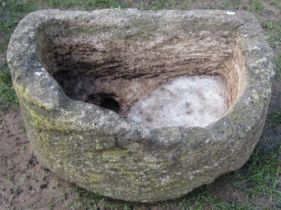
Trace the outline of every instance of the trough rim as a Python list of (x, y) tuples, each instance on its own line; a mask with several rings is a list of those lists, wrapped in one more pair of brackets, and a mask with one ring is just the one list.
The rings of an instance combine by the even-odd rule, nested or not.
[[(262, 115), (266, 112), (271, 94), (271, 81), (274, 76), (273, 51), (267, 43), (263, 30), (254, 15), (248, 12), (244, 11), (204, 10), (189, 10), (191, 11), (180, 10), (141, 11), (136, 9), (106, 9), (90, 11), (69, 11), (54, 9), (49, 10), (39, 10), (31, 13), (22, 19), (12, 35), (8, 48), (7, 57), (8, 64), (11, 70), (13, 84), (20, 101), (22, 100), (44, 113), (56, 113), (56, 120), (49, 128), (61, 125), (70, 130), (88, 131), (100, 129), (102, 132), (118, 136), (123, 135), (126, 141), (117, 142), (118, 145), (125, 148), (134, 141), (140, 143), (144, 142), (168, 146), (178, 143), (179, 138), (173, 139), (165, 138), (158, 136), (154, 142), (146, 142), (149, 137), (169, 132), (166, 131), (171, 130), (179, 136), (183, 134), (193, 133), (199, 131), (210, 136), (209, 143), (226, 139), (222, 135), (226, 129), (236, 130), (239, 133), (245, 134), (250, 131), (255, 127)], [(142, 15), (148, 13), (160, 16), (167, 16), (171, 14), (180, 16), (184, 14), (186, 18), (191, 18), (205, 19), (210, 17), (216, 21), (227, 21), (237, 24), (236, 30), (239, 33), (240, 47), (246, 62), (245, 67), (245, 73), (247, 83), (242, 95), (236, 101), (227, 113), (217, 121), (205, 127), (173, 127), (151, 128), (127, 120), (121, 117), (113, 111), (104, 110), (98, 106), (69, 98), (64, 92), (57, 82), (47, 71), (43, 66), (36, 52), (36, 32), (43, 22), (59, 20), (90, 19), (102, 13), (106, 14), (131, 15), (135, 14)], [(101, 113), (106, 122), (116, 123), (120, 125), (117, 129), (113, 128), (106, 124), (94, 124), (99, 121), (98, 117)], [(200, 144), (200, 142), (191, 139), (187, 137), (188, 144)], [(241, 109), (249, 114), (246, 117), (239, 114)], [(140, 134), (137, 139), (132, 137), (136, 133)], [(85, 121), (85, 114), (89, 120)], [(64, 116), (68, 119), (67, 123), (64, 119)], [(82, 111), (87, 109), (87, 113)], [(231, 125), (228, 124), (231, 119)], [(91, 117), (88, 113), (92, 113)]]

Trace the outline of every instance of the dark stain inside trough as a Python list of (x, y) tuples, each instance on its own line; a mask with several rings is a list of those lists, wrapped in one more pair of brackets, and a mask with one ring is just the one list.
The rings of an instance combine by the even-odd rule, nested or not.
[(109, 94), (104, 93), (101, 93), (97, 94), (89, 95), (87, 99), (86, 100), (87, 103), (91, 103), (113, 111), (119, 114), (120, 108), (119, 102), (114, 99), (114, 96), (113, 96)]

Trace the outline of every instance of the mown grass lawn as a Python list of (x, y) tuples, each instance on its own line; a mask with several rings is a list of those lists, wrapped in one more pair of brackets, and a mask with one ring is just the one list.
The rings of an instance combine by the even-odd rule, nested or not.
[[(269, 115), (261, 142), (257, 147), (253, 155), (244, 167), (236, 172), (224, 176), (218, 179), (215, 184), (202, 187), (187, 195), (176, 200), (145, 205), (111, 200), (77, 187), (74, 189), (77, 193), (77, 197), (69, 207), (69, 209), (224, 209), (281, 209), (281, 118), (281, 109), (279, 110), (273, 110)], [(4, 61), (6, 51), (9, 39), (19, 20), (28, 13), (37, 9), (56, 8), (80, 10), (91, 10), (99, 8), (125, 8), (129, 6), (133, 6), (143, 9), (151, 9), (155, 10), (164, 9), (190, 9), (194, 8), (209, 9), (244, 9), (253, 12), (261, 22), (266, 32), (270, 44), (275, 51), (277, 71), (277, 78), (281, 76), (281, 12), (278, 20), (272, 18), (264, 19), (262, 14), (267, 8), (264, 6), (268, 5), (273, 8), (276, 14), (281, 11), (281, 2), (278, 0), (209, 0), (205, 1), (187, 0), (174, 0), (168, 1), (162, 0), (148, 1), (142, 1), (92, 0), (0, 0), (0, 59), (0, 95), (0, 109), (3, 113), (8, 110), (18, 108), (18, 101), (12, 86), (12, 82), (7, 65)], [(237, 193), (237, 199), (228, 199), (226, 195), (218, 195), (218, 192), (214, 193), (214, 188), (220, 187), (220, 185), (227, 186), (227, 188), (221, 187), (229, 193)]]

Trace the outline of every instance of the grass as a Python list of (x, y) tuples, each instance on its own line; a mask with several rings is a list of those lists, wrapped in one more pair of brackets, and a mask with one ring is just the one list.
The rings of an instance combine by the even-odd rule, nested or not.
[(276, 57), (276, 61), (277, 73), (279, 76), (280, 78), (281, 74), (281, 50), (277, 53), (275, 54), (277, 54)]
[[(159, 10), (167, 8), (173, 9), (177, 9), (178, 5), (179, 5), (179, 1), (177, 0), (168, 0), (170, 1), (164, 0), (153, 0), (151, 1), (147, 1), (150, 3), (145, 3), (147, 4), (141, 6), (142, 9), (153, 10)], [(190, 0), (186, 0), (185, 2), (184, 0), (184, 5), (180, 5), (182, 6), (181, 10), (189, 6)]]
[(77, 7), (76, 8), (88, 10), (99, 8), (116, 8), (121, 7), (121, 5), (118, 1), (114, 0), (60, 0), (62, 1), (54, 0), (47, 0), (45, 4), (49, 7), (53, 7), (68, 8), (72, 7), (73, 8)]
[(274, 112), (270, 114), (269, 113), (269, 117), (273, 127), (277, 127), (276, 126), (281, 124), (281, 111), (276, 111), (278, 112)]
[(234, 177), (234, 183), (238, 187), (245, 187), (245, 191), (250, 197), (255, 196), (263, 196), (272, 201), (278, 202), (277, 204), (281, 205), (281, 190), (280, 192), (281, 183), (278, 183), (280, 174), (281, 176), (281, 170), (280, 163), (278, 157), (281, 147), (281, 143), (275, 147), (269, 150), (265, 149), (265, 151), (262, 146), (257, 147), (250, 159), (244, 167), (243, 170), (238, 171)]
[(158, 0), (156, 1), (152, 1), (150, 5), (150, 8), (154, 10), (158, 10), (162, 9), (166, 7), (168, 3), (168, 1), (164, 0)]
[[(214, 0), (212, 6), (211, 4), (211, 8), (215, 9), (232, 10), (241, 10), (239, 9), (247, 10), (254, 13), (259, 14), (263, 11), (264, 8), (263, 7), (262, 0)], [(203, 0), (199, 0), (199, 2), (204, 2)], [(198, 1), (193, 1), (196, 2)], [(204, 7), (203, 4), (202, 6)]]
[(275, 51), (276, 52), (275, 54), (276, 72), (279, 77), (281, 77), (281, 22), (274, 21), (270, 21), (264, 25), (264, 27), (267, 33), (268, 39), (268, 41), (271, 46)]
[(241, 6), (241, 0), (224, 0), (222, 4), (223, 5), (222, 9), (239, 9)]
[[(261, 145), (257, 147), (250, 159), (244, 167), (236, 172), (224, 176), (219, 180), (224, 180), (231, 185), (233, 190), (236, 190), (246, 196), (243, 200), (230, 201), (219, 197), (213, 193), (212, 189), (217, 183), (208, 186), (204, 186), (185, 196), (176, 200), (144, 205), (140, 204), (117, 201), (110, 200), (101, 196), (76, 187), (74, 189), (78, 196), (68, 208), (74, 210), (79, 209), (122, 209), (126, 210), (133, 209), (190, 209), (200, 210), (202, 209), (229, 210), (233, 209), (242, 210), (267, 209), (266, 205), (256, 202), (256, 197), (262, 197), (269, 203), (276, 209), (281, 208), (281, 187), (280, 178), (281, 168), (279, 159), (281, 151), (280, 143), (273, 148), (266, 149)], [(125, 7), (125, 5), (116, 0), (5, 0), (0, 2), (0, 53), (5, 53), (10, 36), (19, 20), (26, 14), (37, 9), (54, 8), (54, 7), (90, 10), (97, 8), (108, 8)], [(11, 107), (18, 107), (18, 101), (12, 86), (12, 82), (7, 65), (0, 69), (0, 110), (7, 110)], [(279, 75), (281, 75), (281, 23), (276, 21), (268, 21), (264, 26), (267, 33), (269, 43), (276, 50), (276, 63)], [(231, 9), (238, 9), (242, 7), (259, 15), (263, 9), (263, 5), (261, 0), (249, 0), (247, 6), (243, 0), (221, 0), (222, 4), (217, 6), (218, 8)], [(194, 0), (177, 1), (177, 0), (168, 1), (160, 0), (152, 0), (144, 8), (157, 10), (167, 8), (180, 8), (180, 3), (189, 7)], [(277, 111), (269, 115), (270, 126), (274, 128), (281, 124), (281, 111)], [(281, 9), (281, 4), (279, 0), (273, 0), (272, 3), (277, 9)]]
[(10, 74), (8, 69), (6, 65), (6, 67), (2, 69), (0, 69), (0, 110), (7, 110), (12, 108), (10, 107), (17, 107), (18, 105), (18, 101), (14, 90), (12, 86), (12, 83)]
[(259, 0), (250, 0), (249, 5), (249, 10), (253, 12), (259, 13), (263, 10), (263, 6), (261, 1)]
[(0, 53), (1, 53), (5, 52), (11, 35), (17, 24), (20, 19), (26, 14), (36, 9), (36, 7), (31, 1), (17, 0), (4, 0), (1, 5), (1, 2), (0, 5)]
[(265, 24), (264, 28), (266, 29), (268, 36), (268, 40), (271, 46), (271, 47), (276, 48), (279, 46), (281, 46), (281, 24), (279, 20), (279, 22), (275, 21), (269, 21), (269, 22)]
[(279, 0), (272, 0), (272, 4), (273, 6), (281, 11), (281, 1)]

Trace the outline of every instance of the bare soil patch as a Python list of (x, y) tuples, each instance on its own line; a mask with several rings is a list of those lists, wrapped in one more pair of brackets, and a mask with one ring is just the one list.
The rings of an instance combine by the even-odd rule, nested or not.
[(67, 206), (73, 197), (71, 185), (67, 183), (50, 172), (46, 169), (42, 168), (33, 154), (28, 140), (24, 130), (23, 125), (19, 111), (12, 111), (0, 114), (0, 195), (0, 209), (50, 209), (55, 206), (58, 209), (67, 209)]

